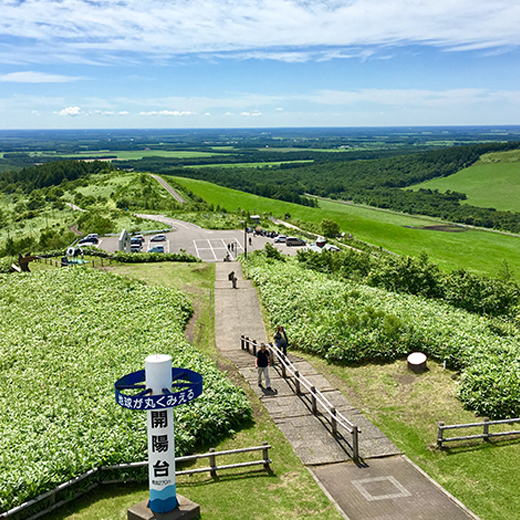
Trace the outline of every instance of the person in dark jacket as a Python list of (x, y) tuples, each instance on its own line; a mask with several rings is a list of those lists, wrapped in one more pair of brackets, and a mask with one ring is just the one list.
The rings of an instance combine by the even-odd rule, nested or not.
[(258, 383), (259, 387), (262, 387), (262, 374), (264, 377), (267, 390), (271, 390), (268, 368), (271, 364), (270, 352), (266, 348), (266, 344), (261, 344), (261, 348), (257, 351), (255, 363), (258, 373)]
[(287, 349), (288, 341), (286, 333), (283, 327), (284, 326), (279, 326), (274, 336), (274, 341), (276, 346), (283, 352), (284, 356), (288, 355), (287, 354)]

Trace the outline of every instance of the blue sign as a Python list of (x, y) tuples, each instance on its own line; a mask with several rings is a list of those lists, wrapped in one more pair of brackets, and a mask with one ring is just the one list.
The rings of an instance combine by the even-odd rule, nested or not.
[[(172, 368), (172, 393), (167, 389), (163, 389), (163, 395), (152, 395), (152, 390), (147, 388), (145, 384), (145, 370), (143, 370), (131, 373), (119, 379), (115, 384), (115, 395), (117, 403), (122, 407), (133, 410), (155, 410), (173, 407), (186, 404), (201, 395), (203, 387), (203, 380), (202, 375), (189, 369), (177, 368)], [(121, 393), (122, 390), (141, 390), (136, 394), (130, 395)]]

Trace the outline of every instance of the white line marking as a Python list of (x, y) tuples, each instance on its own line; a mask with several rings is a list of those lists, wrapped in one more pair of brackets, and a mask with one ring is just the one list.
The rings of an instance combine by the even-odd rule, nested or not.
[[(373, 501), (387, 499), (398, 498), (402, 498), (411, 496), (410, 492), (392, 476), (385, 477), (380, 477), (363, 479), (359, 480), (355, 480), (351, 481), (352, 483), (365, 498), (368, 501)], [(362, 485), (373, 482), (381, 482), (383, 481), (388, 481), (400, 492), (396, 493), (374, 496)]]

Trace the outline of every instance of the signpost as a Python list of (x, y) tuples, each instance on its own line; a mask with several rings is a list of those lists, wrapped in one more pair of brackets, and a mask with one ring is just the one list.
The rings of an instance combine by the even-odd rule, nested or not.
[[(179, 502), (176, 494), (174, 422), (173, 407), (188, 403), (198, 397), (202, 392), (202, 375), (190, 370), (179, 368), (172, 368), (172, 356), (161, 354), (148, 356), (145, 360), (145, 370), (131, 373), (119, 379), (115, 384), (116, 402), (123, 407), (132, 410), (147, 410), (149, 484), (150, 490), (150, 499), (147, 506), (152, 513), (166, 513), (178, 510)], [(128, 518), (147, 518), (144, 516), (130, 516), (130, 509)], [(138, 390), (132, 394), (122, 393), (123, 391)], [(175, 515), (175, 518), (188, 518), (182, 515)], [(189, 518), (196, 518), (191, 514)]]

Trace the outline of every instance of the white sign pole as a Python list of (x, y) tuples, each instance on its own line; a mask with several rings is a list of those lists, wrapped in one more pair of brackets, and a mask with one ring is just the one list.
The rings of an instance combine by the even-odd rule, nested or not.
[[(174, 421), (173, 408), (159, 408), (157, 410), (147, 409), (149, 475), (149, 484), (150, 494), (149, 509), (155, 513), (164, 513), (174, 510), (178, 505), (176, 494), (175, 469)], [(172, 392), (172, 359), (170, 355), (158, 354), (149, 356), (145, 360), (145, 366), (146, 388), (152, 389), (152, 395), (164, 395), (163, 389)]]

